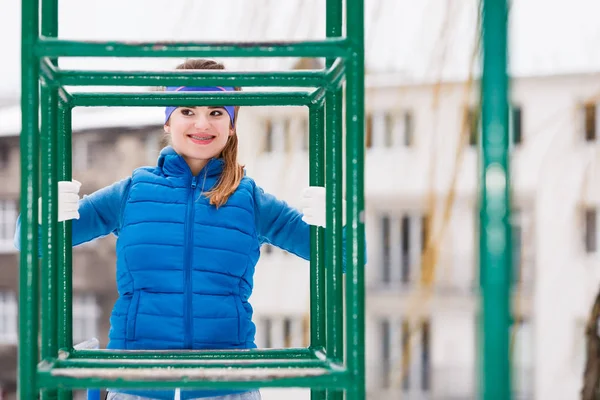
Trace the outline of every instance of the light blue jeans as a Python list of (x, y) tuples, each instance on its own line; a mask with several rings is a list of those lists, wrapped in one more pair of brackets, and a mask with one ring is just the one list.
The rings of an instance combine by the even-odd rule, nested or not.
[[(245, 393), (229, 395), (213, 397), (205, 398), (201, 398), (197, 400), (261, 400), (261, 396), (259, 391), (250, 391)], [(150, 400), (149, 398), (141, 397), (132, 395), (109, 392), (106, 400)]]

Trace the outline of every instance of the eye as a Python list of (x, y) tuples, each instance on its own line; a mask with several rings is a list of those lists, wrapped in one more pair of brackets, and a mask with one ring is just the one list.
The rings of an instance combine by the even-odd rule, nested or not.
[(182, 108), (180, 112), (181, 112), (181, 114), (185, 116), (189, 116), (193, 115), (193, 111), (191, 109), (187, 108)]
[(222, 116), (224, 113), (222, 109), (213, 109), (210, 114), (212, 116)]

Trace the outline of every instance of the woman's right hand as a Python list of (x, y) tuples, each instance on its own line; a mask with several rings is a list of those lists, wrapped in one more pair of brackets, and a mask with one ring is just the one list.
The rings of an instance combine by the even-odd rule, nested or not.
[[(81, 186), (80, 182), (75, 180), (71, 181), (58, 181), (58, 222), (75, 219), (79, 219), (79, 191)], [(41, 196), (39, 199), (39, 223), (41, 224), (43, 218), (42, 217)]]

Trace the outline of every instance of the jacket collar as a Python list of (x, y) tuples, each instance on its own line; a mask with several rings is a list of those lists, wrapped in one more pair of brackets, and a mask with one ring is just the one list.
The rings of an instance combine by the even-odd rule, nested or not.
[[(167, 176), (191, 176), (191, 171), (184, 158), (175, 151), (170, 145), (161, 150), (157, 164)], [(220, 175), (222, 173), (224, 166), (224, 161), (220, 158), (211, 158), (200, 173), (202, 175), (206, 174), (207, 177), (212, 177)]]

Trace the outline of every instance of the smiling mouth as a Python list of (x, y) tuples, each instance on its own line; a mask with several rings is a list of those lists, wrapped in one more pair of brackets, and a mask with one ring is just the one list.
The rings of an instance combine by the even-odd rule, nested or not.
[(210, 135), (188, 135), (189, 138), (196, 142), (208, 142), (212, 141), (215, 137), (216, 136)]

